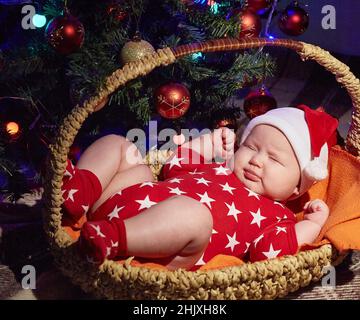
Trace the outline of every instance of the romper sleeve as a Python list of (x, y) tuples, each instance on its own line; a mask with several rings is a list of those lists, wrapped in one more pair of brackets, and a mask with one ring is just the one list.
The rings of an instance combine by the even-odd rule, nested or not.
[(298, 244), (295, 229), (295, 225), (296, 221), (291, 219), (286, 219), (268, 226), (258, 234), (256, 239), (252, 242), (249, 249), (250, 257), (251, 262), (258, 261), (272, 258), (276, 258), (285, 255), (292, 255), (296, 253), (298, 249)]
[(170, 157), (164, 165), (161, 172), (161, 176), (163, 180), (175, 177), (192, 172), (200, 172), (202, 167), (205, 165), (205, 160), (203, 156), (197, 152), (191, 149), (187, 148), (182, 148), (180, 145), (176, 150), (174, 154)]

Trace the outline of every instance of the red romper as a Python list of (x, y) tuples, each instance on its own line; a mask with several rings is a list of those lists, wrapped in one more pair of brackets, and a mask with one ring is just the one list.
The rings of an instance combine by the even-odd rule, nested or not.
[[(89, 223), (93, 223), (96, 227), (100, 228), (95, 221), (106, 220), (114, 222), (118, 219), (124, 220), (136, 215), (149, 208), (159, 202), (176, 195), (185, 195), (198, 201), (209, 209), (213, 218), (213, 224), (212, 235), (208, 245), (202, 256), (192, 270), (195, 270), (218, 254), (232, 255), (241, 258), (247, 258), (251, 261), (255, 261), (273, 258), (288, 254), (293, 254), (298, 250), (298, 245), (294, 227), (296, 222), (296, 218), (293, 212), (280, 203), (262, 196), (246, 188), (233, 172), (223, 164), (217, 163), (204, 163), (204, 158), (194, 151), (180, 147), (174, 157), (163, 166), (161, 177), (162, 181), (141, 183), (125, 188), (105, 201), (96, 211), (88, 216)], [(115, 240), (111, 239), (111, 235), (104, 235), (109, 238), (109, 243), (114, 244)], [(72, 198), (76, 202), (76, 193)], [(65, 196), (69, 190), (65, 190)], [(97, 232), (94, 236), (100, 236)]]

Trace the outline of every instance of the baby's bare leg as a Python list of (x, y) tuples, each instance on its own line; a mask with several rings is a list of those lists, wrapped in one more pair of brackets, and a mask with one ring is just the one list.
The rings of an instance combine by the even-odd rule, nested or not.
[(81, 169), (86, 169), (94, 173), (98, 178), (102, 187), (102, 195), (92, 207), (91, 210), (93, 212), (107, 199), (113, 194), (129, 186), (146, 181), (153, 181), (153, 177), (150, 168), (143, 163), (142, 156), (135, 144), (121, 136), (115, 135), (107, 135), (97, 140), (86, 149), (79, 160), (77, 167)]
[(210, 211), (203, 205), (194, 199), (184, 196), (175, 196), (157, 204), (146, 210), (140, 214), (125, 221), (128, 255), (155, 259), (159, 258), (174, 257), (167, 264), (168, 269), (184, 268), (189, 269), (197, 262), (208, 244), (211, 234), (213, 222)]
[(76, 166), (81, 169), (86, 169), (94, 173), (98, 178), (104, 191), (116, 174), (121, 171), (124, 171), (143, 163), (141, 154), (134, 144), (124, 138), (124, 137), (116, 135), (107, 135), (97, 140), (87, 148), (80, 158)]

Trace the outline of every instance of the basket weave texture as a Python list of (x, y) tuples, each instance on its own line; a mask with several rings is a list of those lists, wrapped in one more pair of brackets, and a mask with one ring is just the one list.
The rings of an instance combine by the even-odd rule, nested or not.
[[(108, 260), (98, 267), (93, 266), (80, 257), (71, 238), (61, 226), (62, 213), (61, 208), (62, 202), (61, 185), (66, 166), (67, 155), (76, 135), (84, 122), (97, 106), (121, 86), (125, 85), (128, 81), (147, 74), (157, 67), (168, 65), (175, 62), (177, 58), (200, 51), (204, 52), (247, 49), (265, 46), (279, 46), (295, 50), (303, 60), (312, 59), (334, 74), (340, 85), (346, 88), (353, 102), (352, 122), (346, 140), (345, 150), (356, 157), (360, 156), (360, 96), (360, 82), (350, 71), (347, 66), (319, 47), (291, 40), (243, 39), (219, 39), (206, 42), (180, 46), (172, 49), (168, 48), (162, 49), (138, 61), (129, 63), (109, 76), (106, 80), (105, 85), (96, 96), (91, 97), (81, 105), (76, 106), (64, 120), (54, 144), (50, 146), (47, 175), (45, 180), (44, 191), (45, 204), (43, 213), (44, 225), (57, 265), (75, 284), (80, 285), (82, 289), (99, 297), (113, 299), (271, 299), (282, 297), (307, 285), (312, 281), (318, 281), (323, 275), (324, 267), (341, 261), (343, 257), (339, 255), (332, 245), (324, 245), (319, 248), (301, 252), (292, 256), (285, 256), (275, 259), (212, 270), (199, 270), (192, 272), (183, 270), (169, 271), (131, 265), (131, 257), (122, 264)], [(159, 174), (164, 159), (167, 155), (159, 152), (148, 155), (147, 160), (155, 177)]]

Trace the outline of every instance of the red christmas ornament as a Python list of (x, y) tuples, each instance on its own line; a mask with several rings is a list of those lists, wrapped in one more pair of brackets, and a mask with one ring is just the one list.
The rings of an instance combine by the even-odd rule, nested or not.
[(114, 17), (114, 19), (120, 22), (127, 18), (128, 16), (128, 12), (125, 11), (123, 7), (116, 3), (111, 3), (113, 4), (108, 5), (107, 10), (107, 14), (110, 16)]
[(275, 99), (263, 85), (259, 90), (250, 92), (246, 97), (244, 101), (244, 109), (246, 116), (250, 119), (263, 114), (272, 109), (274, 109), (277, 107), (277, 103)]
[(304, 33), (308, 27), (309, 23), (309, 14), (295, 2), (287, 7), (281, 14), (278, 21), (279, 28), (286, 34), (292, 36), (298, 36)]
[(247, 38), (258, 37), (261, 31), (261, 20), (259, 16), (254, 12), (250, 9), (246, 8), (244, 9), (238, 8), (234, 8), (227, 17), (237, 16), (240, 21), (241, 25), (241, 30), (239, 36), (239, 38)]
[(65, 14), (54, 18), (50, 21), (46, 28), (45, 33), (46, 38), (49, 43), (58, 53), (63, 54), (69, 54), (74, 52), (79, 49), (82, 45), (84, 41), (84, 37), (85, 33), (84, 28), (81, 22), (76, 18), (67, 13)]
[(272, 6), (273, 2), (273, 0), (247, 0), (247, 3), (246, 8), (253, 10), (253, 11), (259, 15), (263, 14)]
[(156, 100), (155, 103), (157, 111), (162, 117), (169, 119), (176, 119), (181, 117), (186, 113), (190, 106), (190, 94), (187, 88), (183, 85), (179, 83), (168, 83), (157, 88), (154, 95)]

